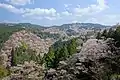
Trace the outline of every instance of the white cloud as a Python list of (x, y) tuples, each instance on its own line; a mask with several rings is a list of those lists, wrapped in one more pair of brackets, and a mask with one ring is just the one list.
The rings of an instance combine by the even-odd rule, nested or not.
[(98, 19), (101, 23), (108, 24), (118, 24), (116, 23), (120, 22), (120, 15), (118, 14), (109, 14), (102, 16), (98, 17)]
[(101, 15), (93, 18), (92, 17), (88, 18), (85, 22), (99, 23), (101, 24), (110, 25), (114, 25), (119, 22), (120, 22), (120, 15), (116, 14), (109, 14), (105, 15)]
[(24, 16), (35, 16), (33, 15), (40, 16), (46, 16), (50, 15), (51, 16), (55, 16), (56, 14), (56, 10), (54, 8), (46, 9), (36, 8), (34, 9), (25, 9), (25, 13)]
[(106, 9), (107, 8), (109, 7), (107, 6), (104, 0), (97, 0), (97, 4), (92, 4), (89, 6), (85, 8), (81, 8), (79, 4), (75, 9), (74, 7), (73, 13), (74, 11), (74, 15), (79, 16), (85, 15), (89, 15), (100, 12)]
[(16, 14), (20, 14), (24, 17), (30, 18), (33, 19), (41, 19), (46, 18), (44, 19), (54, 20), (60, 17), (60, 14), (56, 12), (57, 11), (53, 8), (47, 9), (36, 8), (32, 9), (26, 8), (17, 8), (13, 6), (8, 4), (0, 3), (0, 8), (3, 8), (7, 10)]
[(25, 9), (25, 13), (21, 16), (26, 17), (30, 17), (34, 18), (38, 19), (36, 18), (40, 19), (44, 18), (50, 20), (54, 20), (59, 17), (59, 12), (58, 14), (54, 8), (46, 9), (36, 8), (34, 9)]
[(67, 11), (65, 11), (60, 14), (64, 16), (69, 16), (73, 14)]
[[(53, 20), (58, 20), (58, 22), (63, 22), (61, 21), (68, 22), (66, 21), (71, 22), (77, 22), (82, 21), (82, 19), (84, 19), (84, 18), (89, 16), (90, 18), (91, 19), (85, 18), (89, 20), (84, 20), (83, 21), (95, 22), (95, 20), (98, 21), (102, 19), (93, 18), (92, 16), (94, 16), (92, 15), (98, 13), (108, 8), (108, 7), (105, 2), (104, 0), (97, 0), (97, 3), (96, 4), (92, 4), (87, 7), (83, 8), (82, 9), (80, 5), (76, 5), (78, 6), (75, 8), (70, 8), (69, 6), (72, 4), (64, 4), (64, 5), (67, 10), (60, 12), (59, 13), (56, 9), (52, 8), (47, 9), (45, 8), (31, 8), (33, 9), (27, 8), (17, 8), (13, 6), (8, 4), (0, 3), (0, 8), (3, 8), (7, 10), (16, 14), (20, 14), (22, 17), (32, 20), (40, 20), (44, 19), (52, 21)], [(22, 2), (18, 5), (22, 4), (21, 3), (25, 5), (25, 4), (30, 3), (28, 2), (32, 0), (23, 0), (25, 1), (29, 1), (25, 3), (22, 3)], [(17, 0), (20, 1), (24, 1), (22, 0)], [(68, 11), (67, 7), (68, 8), (70, 9)], [(11, 1), (12, 1), (12, 0), (8, 0)], [(62, 21), (59, 20), (61, 19)], [(16, 0), (13, 0), (14, 1)]]
[(70, 6), (73, 4), (64, 4), (64, 6), (66, 10), (70, 10)]
[(24, 9), (20, 8), (21, 9), (18, 9), (13, 6), (8, 4), (0, 3), (0, 8), (3, 8), (11, 12), (18, 14), (24, 13)]
[(34, 0), (5, 0), (8, 2), (14, 5), (22, 5), (22, 6), (27, 4), (31, 4), (34, 3)]
[(45, 19), (52, 20), (56, 20), (56, 17), (45, 17)]

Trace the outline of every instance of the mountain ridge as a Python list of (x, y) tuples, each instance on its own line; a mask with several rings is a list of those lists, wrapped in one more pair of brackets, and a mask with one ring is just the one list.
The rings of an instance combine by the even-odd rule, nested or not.
[(112, 25), (105, 25), (97, 23), (70, 23), (59, 25), (46, 26), (37, 24), (27, 23), (2, 23), (1, 21), (0, 25), (5, 25), (12, 26), (10, 25), (16, 26), (14, 25), (21, 26), (25, 26), (25, 25), (29, 26), (42, 27), (59, 27), (64, 26), (68, 25), (66, 26), (77, 25), (87, 25), (85, 26), (90, 25), (102, 26), (100, 27), (105, 26), (107, 27)]

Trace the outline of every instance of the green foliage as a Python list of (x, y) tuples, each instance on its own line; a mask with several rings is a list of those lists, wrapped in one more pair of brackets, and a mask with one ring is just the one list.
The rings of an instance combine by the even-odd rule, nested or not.
[(120, 43), (120, 26), (119, 25), (116, 29), (116, 30), (111, 29), (113, 28), (108, 29), (110, 30), (108, 31), (105, 29), (102, 33), (101, 35), (99, 31), (96, 38), (99, 39), (101, 39), (101, 37), (104, 37), (105, 39), (110, 38), (112, 38), (119, 43)]
[(114, 34), (114, 38), (116, 41), (120, 42), (120, 26), (118, 26)]
[(12, 58), (11, 59), (11, 64), (12, 66), (16, 66), (17, 64), (17, 56), (14, 51), (14, 49), (12, 49), (11, 54)]
[(116, 80), (120, 80), (120, 74), (113, 74), (112, 76), (111, 74), (111, 79)]
[(5, 77), (9, 75), (9, 70), (8, 70), (4, 67), (1, 65), (0, 66), (0, 78), (1, 78)]
[(120, 72), (120, 56), (118, 55), (113, 55), (112, 57), (106, 58), (104, 62), (106, 65), (106, 70), (104, 70), (104, 73), (107, 73), (103, 75), (103, 79), (104, 78), (103, 80), (111, 80), (109, 79), (118, 80), (120, 79), (120, 74), (119, 76)]
[(96, 38), (97, 39), (101, 39), (101, 34), (102, 33), (98, 32)]
[(12, 57), (12, 61), (11, 62), (13, 66), (16, 66), (18, 64), (22, 64), (26, 61), (31, 61), (32, 60), (40, 64), (41, 62), (41, 58), (40, 54), (38, 55), (35, 54), (37, 53), (33, 50), (28, 48), (26, 44), (25, 43), (21, 43), (24, 44), (19, 47), (17, 47), (14, 51), (13, 49), (11, 53), (13, 54)]
[(5, 25), (0, 25), (0, 50), (1, 48), (2, 47), (4, 42), (7, 40), (8, 40), (9, 36), (10, 36), (15, 32), (20, 31), (18, 30), (22, 30), (22, 28), (16, 27), (12, 27)]
[(107, 38), (113, 38), (114, 40), (110, 43), (111, 45), (111, 50), (113, 54), (114, 55), (105, 58), (104, 63), (105, 64), (107, 65), (105, 66), (106, 68), (104, 71), (105, 74), (103, 76), (103, 80), (111, 80), (109, 79), (114, 80), (120, 80), (120, 57), (119, 52), (120, 52), (118, 48), (120, 47), (120, 26), (119, 26), (115, 29), (117, 30), (113, 30), (111, 27), (109, 30), (107, 34), (108, 34)]
[(101, 36), (100, 36), (99, 32), (96, 38), (99, 39), (102, 37), (106, 38), (105, 39), (109, 38), (113, 38), (116, 42), (117, 44), (115, 45), (120, 47), (120, 26), (119, 26), (115, 29), (117, 30), (113, 30), (111, 27), (107, 33), (107, 30), (104, 30)]
[(23, 47), (23, 49), (27, 50), (28, 48), (28, 46), (25, 42), (21, 41), (21, 47)]
[(71, 55), (75, 53), (76, 53), (77, 49), (76, 50), (77, 46), (76, 39), (75, 38), (71, 40), (70, 43), (69, 45), (68, 43), (68, 49), (69, 55)]
[(60, 60), (64, 60), (69, 56), (67, 46), (65, 44), (64, 46), (61, 50), (60, 53), (64, 53), (62, 54), (60, 55), (62, 56)]
[(54, 64), (54, 57), (55, 59), (54, 53), (54, 49), (51, 47), (49, 50), (48, 54), (45, 59), (46, 63), (46, 66), (49, 67), (55, 67), (51, 64)]
[(51, 68), (56, 68), (58, 65), (59, 61), (65, 60), (69, 57), (75, 53), (76, 53), (77, 49), (77, 40), (75, 39), (70, 39), (72, 40), (65, 42), (67, 41), (63, 42), (61, 40), (55, 43), (49, 50), (48, 54), (45, 55), (45, 59), (46, 67), (50, 68), (53, 67)]
[(108, 33), (106, 29), (105, 29), (102, 34), (102, 36), (106, 39), (108, 37)]
[(111, 27), (108, 32), (108, 36), (109, 38), (113, 38), (114, 36), (114, 31)]

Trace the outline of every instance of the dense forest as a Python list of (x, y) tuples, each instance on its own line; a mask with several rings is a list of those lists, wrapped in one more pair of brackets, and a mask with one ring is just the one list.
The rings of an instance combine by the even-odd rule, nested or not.
[(58, 65), (59, 61), (65, 60), (71, 56), (72, 55), (76, 53), (77, 51), (77, 39), (73, 38), (75, 39), (68, 40), (70, 41), (65, 41), (63, 42), (60, 40), (55, 43), (49, 48), (49, 52), (46, 54), (45, 54), (43, 58), (39, 55), (41, 54), (37, 55), (36, 56), (36, 52), (28, 47), (24, 42), (20, 42), (22, 43), (22, 45), (14, 50), (14, 48), (11, 53), (13, 54), (12, 57), (13, 55), (11, 62), (13, 66), (16, 66), (18, 64), (24, 64), (25, 60), (26, 61), (30, 62), (32, 60), (38, 63), (38, 64), (42, 64), (45, 63), (47, 69), (48, 68), (56, 68)]
[(105, 40), (109, 38), (115, 39), (113, 40), (116, 42), (116, 46), (120, 47), (120, 26), (116, 26), (118, 27), (115, 29), (111, 28), (108, 30), (105, 29), (102, 33), (100, 32), (98, 32), (96, 38), (99, 39), (105, 39)]
[[(65, 41), (60, 39), (60, 35), (58, 34), (54, 34), (44, 33), (38, 30), (34, 30), (31, 28), (32, 29), (31, 31), (39, 37), (43, 39), (50, 38), (56, 39), (57, 41), (49, 47), (49, 50), (47, 54), (44, 54), (44, 55), (42, 58), (40, 54), (36, 54), (36, 51), (30, 48), (29, 47), (25, 42), (21, 41), (21, 45), (18, 46), (20, 47), (13, 48), (11, 52), (11, 67), (15, 67), (19, 65), (23, 65), (25, 62), (29, 62), (34, 61), (36, 65), (38, 64), (43, 66), (44, 64), (45, 69), (49, 71), (49, 69), (53, 69), (58, 70), (56, 69), (60, 66), (60, 62), (63, 61), (65, 61), (64, 62), (68, 60), (75, 54), (80, 53), (80, 50), (82, 49), (78, 49), (78, 47), (82, 47), (84, 42), (86, 42), (88, 39), (85, 35), (83, 39), (80, 35), (80, 37), (72, 38), (68, 40)], [(97, 33), (96, 38), (98, 41), (99, 44), (99, 40), (104, 41), (106, 41), (108, 46), (110, 47), (107, 49), (111, 51), (111, 53), (109, 56), (101, 58), (95, 61), (89, 60), (85, 62), (82, 62), (86, 70), (87, 68), (88, 72), (86, 73), (80, 71), (78, 71), (82, 73), (78, 74), (72, 73), (71, 72), (70, 70), (70, 74), (74, 74), (72, 75), (75, 76), (75, 79), (86, 80), (119, 80), (120, 78), (120, 40), (120, 26), (117, 26), (115, 30), (115, 28), (106, 29), (102, 31)], [(25, 28), (15, 27), (1, 26), (0, 29), (0, 48), (2, 47), (6, 40), (10, 39), (9, 38), (13, 33), (24, 29)], [(0, 56), (0, 78), (2, 78), (8, 76), (12, 74), (10, 67), (5, 68), (2, 64), (2, 59)], [(97, 69), (93, 72), (92, 70), (94, 69), (92, 68)], [(101, 69), (101, 66), (105, 68), (103, 69)], [(102, 70), (103, 71), (99, 71), (99, 69)], [(68, 72), (69, 74), (69, 70), (68, 68)], [(28, 28), (27, 30), (29, 30)], [(57, 40), (58, 39), (60, 40)], [(79, 40), (80, 39), (82, 40)], [(47, 75), (47, 72), (46, 73)]]
[(51, 68), (57, 68), (59, 62), (65, 60), (71, 56), (72, 55), (76, 53), (77, 51), (77, 40), (78, 39), (75, 38), (71, 39), (72, 40), (62, 42), (61, 40), (57, 41), (55, 44), (50, 47), (48, 54), (45, 55), (45, 59), (46, 67)]

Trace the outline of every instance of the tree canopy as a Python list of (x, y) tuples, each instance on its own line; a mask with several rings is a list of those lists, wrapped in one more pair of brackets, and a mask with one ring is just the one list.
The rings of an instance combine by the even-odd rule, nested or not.
[(74, 38), (69, 41), (62, 42), (61, 40), (56, 42), (53, 46), (50, 47), (48, 54), (45, 55), (45, 59), (46, 65), (49, 69), (50, 67), (54, 68), (58, 66), (59, 61), (65, 60), (75, 53), (77, 52), (77, 40)]

